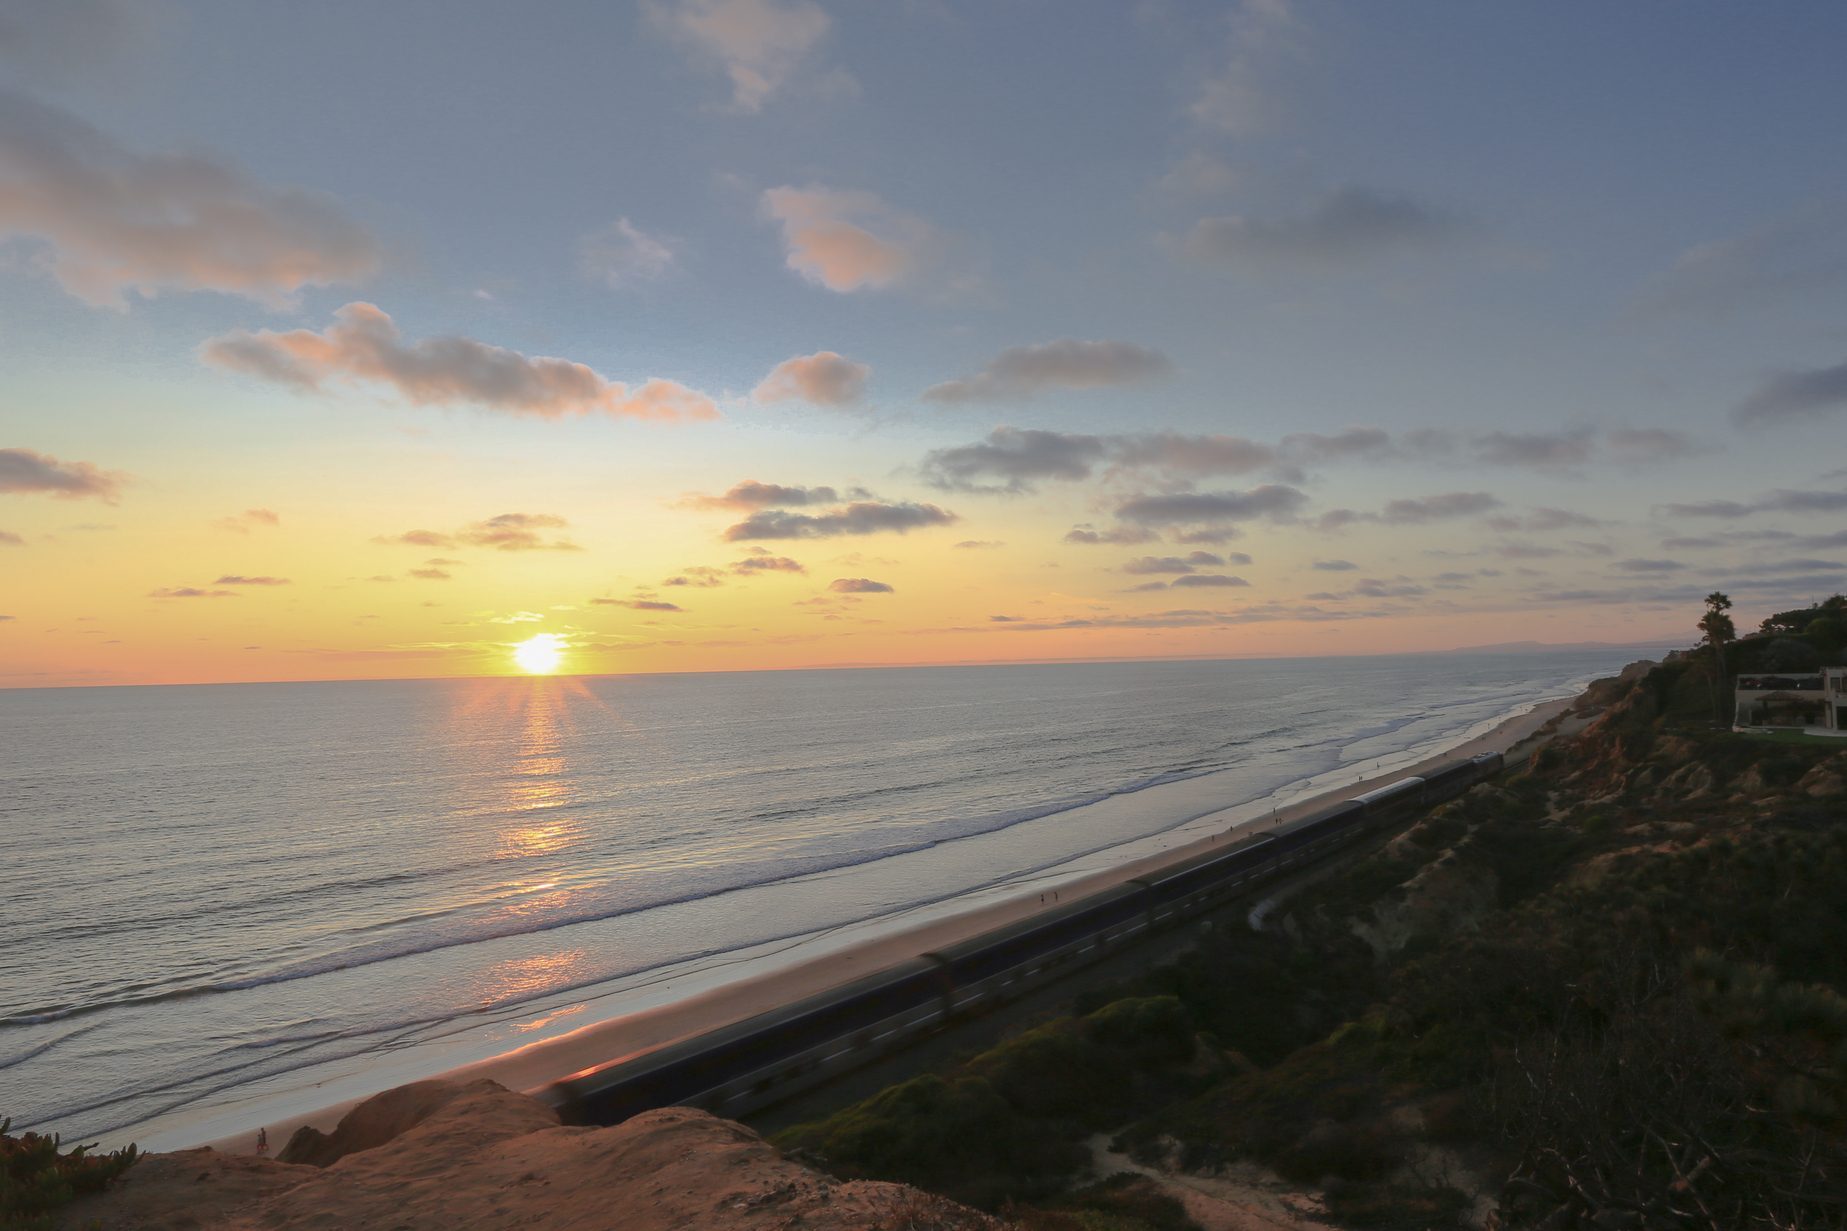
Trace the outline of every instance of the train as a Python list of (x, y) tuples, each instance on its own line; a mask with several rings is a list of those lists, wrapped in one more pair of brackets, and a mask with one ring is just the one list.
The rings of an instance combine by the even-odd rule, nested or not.
[(901, 1048), (959, 1018), (970, 1017), (1067, 971), (1113, 954), (1137, 938), (1196, 916), (1294, 868), (1320, 859), (1371, 831), (1460, 794), (1503, 768), (1500, 753), (1465, 758), (1327, 806), (1283, 828), (1261, 833), (962, 941), (765, 1013), (573, 1074), (542, 1093), (568, 1123), (611, 1125), (655, 1107), (693, 1105), (732, 1119), (747, 1115)]

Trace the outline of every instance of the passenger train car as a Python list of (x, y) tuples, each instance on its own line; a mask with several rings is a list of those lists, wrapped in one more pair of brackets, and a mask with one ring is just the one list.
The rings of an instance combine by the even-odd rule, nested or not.
[(894, 1050), (956, 1017), (972, 1015), (1067, 970), (1099, 959), (1151, 930), (1176, 924), (1425, 807), (1455, 796), (1503, 767), (1499, 753), (1450, 763), (1424, 777), (1411, 777), (1334, 804), (1285, 827), (1204, 854), (766, 1013), (573, 1075), (545, 1092), (569, 1122), (612, 1124), (654, 1107), (692, 1104), (731, 1118), (754, 1111)]

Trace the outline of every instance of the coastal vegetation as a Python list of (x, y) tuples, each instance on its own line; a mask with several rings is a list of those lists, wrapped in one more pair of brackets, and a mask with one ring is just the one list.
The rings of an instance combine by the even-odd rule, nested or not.
[(99, 1192), (136, 1162), (139, 1154), (133, 1145), (102, 1155), (92, 1155), (84, 1144), (63, 1152), (59, 1137), (28, 1132), (17, 1136), (10, 1135), (11, 1119), (0, 1119), (0, 1227), (8, 1231), (38, 1231), (52, 1227), (55, 1213), (83, 1194)]
[(1252, 1159), (1323, 1195), (1328, 1220), (1346, 1227), (1821, 1229), (1847, 1226), (1847, 768), (1843, 744), (1764, 742), (1715, 727), (1713, 697), (1729, 694), (1729, 672), (1808, 669), (1841, 661), (1840, 600), (1774, 616), (1741, 640), (1714, 594), (1697, 649), (1593, 687), (1551, 741), (1503, 777), (1433, 811), (1287, 901), (1266, 933), (1215, 926), (1192, 952), (964, 1061), (782, 1134), (780, 1143), (843, 1174), (907, 1181), (1032, 1224), (1154, 1229), (1172, 1216), (1145, 1205), (1106, 1205), (1089, 1176), (1087, 1143), (1103, 1132), (1147, 1170), (1197, 1178)]

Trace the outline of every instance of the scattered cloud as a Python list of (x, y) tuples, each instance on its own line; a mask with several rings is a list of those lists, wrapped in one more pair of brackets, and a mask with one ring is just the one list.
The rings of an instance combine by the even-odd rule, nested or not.
[(264, 508), (251, 508), (237, 514), (218, 519), (215, 524), (220, 528), (238, 533), (247, 533), (256, 528), (277, 528), (280, 524), (280, 517), (274, 511)]
[[(830, 30), (831, 21), (825, 10), (811, 0), (644, 0), (643, 8), (651, 23), (697, 56), (722, 68), (731, 85), (733, 108), (740, 113), (757, 114), (772, 97), (787, 88), (803, 71), (814, 68), (815, 52)], [(851, 79), (837, 69), (822, 78), (836, 88), (850, 85)]]
[(1315, 560), (1311, 566), (1315, 570), (1335, 572), (1352, 571), (1356, 570), (1361, 566), (1343, 559)]
[(952, 545), (954, 549), (965, 550), (986, 550), (1002, 548), (1005, 544), (1001, 541), (983, 540), (963, 540)]
[(1643, 463), (1692, 456), (1700, 449), (1686, 433), (1665, 429), (1649, 429), (1617, 428), (1606, 432), (1606, 440), (1610, 450), (1617, 460), (1632, 463)]
[(17, 534), (6, 531), (0, 531), (0, 546), (20, 547), (25, 545), (24, 539)]
[(874, 193), (812, 186), (805, 188), (785, 186), (766, 190), (762, 197), (764, 211), (781, 225), (787, 266), (811, 283), (839, 293), (896, 286), (918, 277), (945, 242), (929, 222), (893, 208)]
[(1121, 571), (1131, 574), (1188, 574), (1203, 566), (1219, 567), (1227, 563), (1223, 556), (1198, 549), (1185, 557), (1173, 556), (1145, 556), (1130, 560), (1122, 566)]
[(577, 551), (582, 549), (567, 540), (556, 538), (547, 541), (542, 532), (566, 527), (569, 523), (560, 516), (548, 514), (504, 513), (467, 527), (457, 537), (459, 542), (472, 546), (487, 547), (506, 552), (539, 550)]
[(1049, 479), (1077, 480), (1088, 477), (1107, 451), (1105, 441), (1100, 437), (1002, 426), (975, 444), (935, 450), (926, 456), (920, 468), (926, 481), (941, 489), (1015, 495), (1032, 491), (1038, 481)]
[(666, 238), (647, 234), (634, 225), (627, 217), (621, 217), (608, 226), (585, 237), (579, 244), (580, 266), (586, 275), (613, 288), (637, 282), (658, 279), (670, 269), (676, 259), (674, 249)]
[(1668, 504), (1658, 507), (1670, 516), (1678, 518), (1712, 518), (1735, 519), (1763, 512), (1794, 512), (1798, 513), (1833, 512), (1847, 509), (1847, 492), (1778, 489), (1747, 503), (1723, 499)]
[(159, 588), (150, 592), (148, 597), (160, 599), (183, 599), (235, 597), (234, 591), (187, 586)]
[(1586, 427), (1558, 433), (1539, 433), (1523, 434), (1496, 432), (1477, 437), (1471, 443), (1478, 459), (1486, 464), (1546, 468), (1565, 468), (1579, 466), (1592, 459), (1594, 431)]
[(1847, 199), (1835, 198), (1811, 202), (1741, 235), (1688, 248), (1644, 293), (1644, 304), (1656, 309), (1705, 311), (1726, 314), (1735, 310), (1771, 306), (1817, 292), (1847, 286)]
[(1170, 584), (1174, 588), (1189, 587), (1248, 587), (1251, 583), (1239, 576), (1215, 574), (1191, 574), (1175, 578)]
[(662, 585), (668, 587), (714, 588), (724, 585), (723, 575), (720, 570), (704, 566), (690, 566), (677, 575), (663, 580)]
[(789, 557), (771, 554), (762, 549), (755, 549), (755, 553), (735, 562), (730, 566), (733, 573), (741, 575), (764, 572), (779, 572), (797, 574), (806, 574), (806, 569), (801, 563)]
[(1183, 252), (1197, 260), (1278, 269), (1334, 270), (1359, 266), (1392, 256), (1441, 249), (1457, 239), (1466, 228), (1455, 217), (1409, 197), (1386, 195), (1361, 187), (1347, 187), (1331, 195), (1302, 216), (1269, 219), (1235, 215), (1201, 218), (1183, 240)]
[(647, 599), (619, 599), (603, 597), (590, 599), (591, 605), (616, 606), (641, 611), (670, 612), (683, 612), (683, 608), (671, 602)]
[(375, 239), (326, 195), (260, 185), (235, 166), (198, 153), (143, 155), (127, 149), (77, 116), (9, 91), (0, 91), (0, 236), (37, 240), (48, 245), (48, 268), (66, 291), (92, 306), (121, 308), (131, 291), (146, 299), (168, 291), (220, 291), (281, 307), (304, 287), (359, 281), (377, 270), (380, 253)]
[(569, 524), (564, 518), (549, 514), (505, 513), (464, 527), (451, 534), (422, 529), (410, 530), (395, 536), (379, 536), (372, 541), (382, 544), (444, 549), (466, 546), (486, 547), (508, 552), (534, 550), (576, 551), (582, 548), (562, 538), (548, 539), (540, 532), (565, 528)]
[(1659, 574), (1683, 571), (1687, 567), (1682, 563), (1673, 559), (1653, 558), (1631, 558), (1614, 562), (1610, 567), (1615, 571), (1630, 573)]
[(757, 509), (775, 507), (793, 507), (834, 503), (840, 498), (836, 489), (827, 486), (805, 487), (746, 480), (737, 484), (720, 496), (693, 496), (688, 503), (700, 508)]
[(924, 401), (958, 403), (1029, 399), (1050, 390), (1079, 390), (1124, 386), (1165, 376), (1173, 366), (1161, 352), (1126, 341), (1062, 339), (1050, 342), (1004, 349), (977, 373), (934, 385), (923, 392)]
[(1825, 416), (1847, 412), (1847, 362), (1833, 366), (1785, 373), (1770, 378), (1734, 410), (1733, 418), (1741, 426), (1772, 425), (1794, 421), (1818, 419)]
[(828, 589), (833, 592), (861, 594), (866, 593), (895, 593), (893, 586), (883, 582), (864, 578), (840, 578), (831, 582)]
[(381, 383), (414, 405), (472, 405), (495, 412), (549, 419), (593, 413), (648, 419), (705, 419), (717, 416), (712, 399), (675, 381), (653, 378), (634, 388), (605, 378), (587, 365), (559, 358), (535, 357), (461, 336), (439, 337), (405, 345), (391, 317), (373, 304), (355, 301), (339, 309), (327, 330), (256, 331), (238, 330), (208, 340), (199, 351), (205, 363), (304, 390), (321, 390), (329, 380)]
[(0, 493), (45, 493), (61, 499), (95, 498), (114, 504), (128, 478), (124, 473), (102, 470), (89, 462), (63, 462), (52, 456), (21, 448), (0, 448)]
[(1110, 456), (1118, 466), (1129, 469), (1151, 469), (1186, 475), (1222, 474), (1237, 475), (1278, 466), (1283, 457), (1277, 448), (1241, 437), (1225, 435), (1191, 436), (1168, 433), (1150, 433), (1112, 438), (1108, 442)]
[(905, 533), (913, 529), (952, 524), (960, 520), (957, 515), (932, 504), (908, 502), (889, 503), (870, 501), (858, 501), (817, 514), (793, 513), (776, 509), (764, 509), (726, 530), (723, 537), (728, 541), (823, 538), (884, 532)]
[(1242, 0), (1229, 13), (1228, 45), (1224, 61), (1202, 85), (1189, 107), (1191, 118), (1203, 127), (1234, 136), (1249, 136), (1271, 127), (1277, 117), (1277, 105), (1271, 86), (1301, 54), (1303, 32), (1289, 0)]
[(1283, 485), (1266, 484), (1247, 491), (1161, 494), (1134, 497), (1118, 505), (1116, 515), (1119, 519), (1140, 525), (1206, 524), (1246, 521), (1260, 518), (1275, 520), (1290, 518), (1307, 503), (1308, 497), (1298, 489)]
[(822, 351), (810, 355), (794, 357), (779, 364), (753, 389), (752, 398), (759, 403), (798, 400), (821, 406), (839, 407), (852, 405), (861, 399), (871, 369), (868, 365), (852, 361), (832, 351)]
[(1523, 531), (1533, 533), (1543, 533), (1572, 527), (1595, 528), (1603, 526), (1604, 522), (1588, 515), (1554, 507), (1541, 506), (1525, 517), (1505, 515), (1488, 518), (1486, 523), (1495, 530), (1505, 532)]
[(435, 581), (452, 580), (452, 574), (442, 567), (422, 567), (410, 569), (408, 574), (412, 579)]
[(265, 575), (251, 576), (233, 574), (221, 576), (212, 584), (220, 586), (240, 586), (271, 587), (291, 584), (289, 579)]
[(1451, 492), (1423, 498), (1406, 498), (1389, 501), (1377, 519), (1388, 524), (1422, 524), (1434, 521), (1475, 515), (1500, 506), (1502, 501), (1487, 492)]
[(1062, 537), (1065, 543), (1080, 545), (1137, 545), (1155, 541), (1159, 536), (1153, 531), (1140, 526), (1118, 527), (1099, 530), (1089, 525), (1075, 526)]

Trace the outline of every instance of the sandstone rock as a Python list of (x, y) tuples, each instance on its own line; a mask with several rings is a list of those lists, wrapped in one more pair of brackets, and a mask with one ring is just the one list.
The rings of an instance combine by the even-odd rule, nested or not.
[(424, 1082), (379, 1096), (354, 1109), (331, 1134), (308, 1140), (322, 1157), (346, 1150), (323, 1167), (218, 1153), (208, 1149), (148, 1156), (107, 1191), (69, 1206), (61, 1226), (129, 1231), (328, 1231), (335, 1228), (378, 1228), (393, 1231), (606, 1231), (665, 1231), (669, 1228), (757, 1231), (798, 1226), (813, 1231), (881, 1228), (950, 1231), (999, 1228), (997, 1221), (943, 1199), (896, 1184), (837, 1181), (784, 1158), (750, 1129), (685, 1107), (656, 1110), (609, 1128), (563, 1127), (548, 1108), (490, 1082)]
[(1691, 762), (1676, 770), (1665, 779), (1656, 793), (1656, 798), (1691, 800), (1706, 796), (1712, 792), (1716, 784), (1714, 776), (1710, 768), (1703, 763)]
[(1796, 792), (1817, 798), (1835, 797), (1847, 793), (1847, 754), (1840, 754), (1820, 763), (1809, 770), (1795, 785)]

